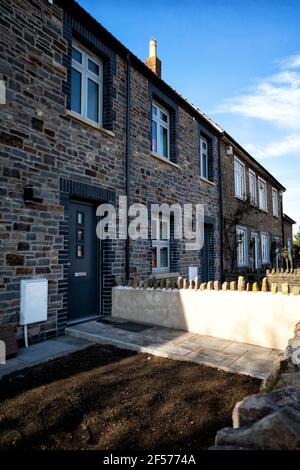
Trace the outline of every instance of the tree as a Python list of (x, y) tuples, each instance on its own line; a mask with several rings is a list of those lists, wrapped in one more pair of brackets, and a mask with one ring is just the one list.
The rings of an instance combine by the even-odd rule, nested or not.
[(298, 250), (299, 252), (300, 246), (300, 225), (298, 231), (294, 236), (294, 243), (293, 241), (294, 247), (296, 247)]

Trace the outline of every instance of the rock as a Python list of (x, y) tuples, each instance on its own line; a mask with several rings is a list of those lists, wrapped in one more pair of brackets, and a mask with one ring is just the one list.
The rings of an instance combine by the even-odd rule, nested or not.
[(289, 406), (287, 406), (279, 410), (266, 416), (251, 426), (236, 429), (230, 428), (225, 428), (217, 433), (215, 441), (215, 446), (227, 445), (231, 445), (254, 449), (265, 450), (300, 450), (300, 412)]
[(300, 322), (298, 322), (295, 327), (294, 333), (294, 337), (296, 338), (299, 337), (300, 339)]
[(206, 290), (207, 284), (205, 283), (201, 283), (200, 286), (200, 290)]
[(282, 294), (288, 295), (290, 291), (289, 284), (287, 283), (283, 283), (282, 286), (281, 290)]
[(188, 289), (189, 286), (188, 281), (186, 278), (184, 278), (183, 283), (183, 289)]
[(272, 283), (271, 287), (271, 291), (274, 295), (275, 294), (278, 292), (278, 287), (276, 283)]
[(245, 289), (245, 278), (243, 276), (239, 276), (238, 279), (238, 291), (244, 291)]
[(229, 282), (225, 281), (226, 282), (223, 282), (222, 286), (222, 290), (225, 291), (229, 290), (230, 287)]
[(259, 291), (259, 287), (257, 282), (254, 282), (252, 286), (252, 291), (254, 292), (258, 292)]
[(265, 278), (267, 277), (263, 278), (262, 283), (262, 289), (261, 287), (262, 292), (268, 292), (268, 287), (267, 278)]
[(300, 372), (296, 372), (294, 373), (284, 373), (282, 374), (278, 383), (278, 387), (290, 386), (298, 388), (300, 391)]
[(194, 285), (195, 290), (198, 290), (200, 286), (200, 281), (199, 277), (195, 277), (195, 287)]
[(260, 388), (261, 391), (264, 392), (270, 391), (278, 381), (281, 374), (285, 372), (296, 372), (298, 369), (291, 363), (290, 359), (283, 354), (278, 354), (273, 361), (273, 367), (272, 371), (263, 381)]
[(300, 368), (300, 338), (298, 337), (294, 337), (296, 338), (293, 338), (288, 341), (288, 345), (285, 351), (284, 352), (284, 357), (291, 360), (292, 364)]
[(178, 283), (178, 289), (182, 289), (183, 287), (183, 279), (180, 275), (178, 278), (177, 285)]
[(289, 386), (287, 387), (275, 390), (268, 394), (264, 393), (249, 396), (235, 405), (232, 416), (234, 428), (245, 426), (258, 421), (266, 415), (286, 406), (291, 406), (299, 411), (300, 411), (300, 390), (295, 387)]
[(210, 290), (208, 291), (214, 290), (214, 282), (212, 281), (208, 281), (207, 284), (207, 290)]
[(230, 284), (230, 290), (235, 291), (237, 289), (236, 282), (235, 281), (231, 281)]
[(221, 290), (221, 282), (219, 281), (214, 281), (214, 290), (218, 291)]
[(247, 397), (243, 400), (236, 403), (232, 414), (233, 428), (237, 428), (251, 424), (259, 420), (268, 414), (273, 412), (277, 410), (278, 408), (270, 398), (267, 394), (259, 394), (253, 395)]

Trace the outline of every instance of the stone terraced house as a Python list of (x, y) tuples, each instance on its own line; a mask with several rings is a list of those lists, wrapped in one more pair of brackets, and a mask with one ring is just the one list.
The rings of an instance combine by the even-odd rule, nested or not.
[(221, 139), (220, 152), (221, 165), (222, 221), (223, 257), (223, 272), (225, 276), (235, 273), (256, 273), (260, 271), (264, 272), (269, 268), (282, 268), (282, 259), (281, 252), (286, 242), (284, 233), (283, 194), (285, 188), (260, 164), (228, 134), (224, 132)]
[[(18, 341), (22, 344), (23, 336), (19, 323), (20, 305), (20, 280), (42, 278), (48, 279), (47, 321), (29, 325), (29, 339), (31, 343), (62, 334), (67, 324), (109, 314), (111, 307), (111, 290), (116, 278), (181, 275), (188, 276), (192, 266), (202, 281), (222, 278), (222, 268), (231, 270), (230, 260), (224, 248), (227, 220), (236, 209), (231, 202), (244, 205), (254, 183), (248, 183), (251, 174), (255, 175), (255, 215), (239, 220), (230, 233), (233, 253), (238, 249), (240, 267), (254, 264), (250, 248), (255, 232), (264, 249), (257, 248), (257, 265), (267, 266), (271, 260), (266, 255), (273, 239), (282, 239), (282, 186), (217, 125), (161, 79), (161, 65), (156, 53), (156, 41), (150, 41), (150, 57), (143, 63), (73, 0), (0, 0), (1, 19), (0, 60), (0, 78), (5, 87), (5, 103), (0, 105), (0, 185), (1, 199), (0, 218), (1, 266), (0, 289), (0, 325), (16, 325)], [(100, 242), (96, 235), (96, 208), (102, 203), (118, 204), (119, 196), (126, 195), (129, 203), (205, 204), (205, 243), (201, 251), (185, 251), (183, 242), (175, 239), (173, 218), (166, 220), (153, 216), (148, 225), (157, 228), (157, 240), (106, 239)], [(246, 247), (235, 246), (236, 238), (243, 234)], [(238, 174), (234, 193), (234, 174)], [(162, 230), (171, 237), (161, 237)]]

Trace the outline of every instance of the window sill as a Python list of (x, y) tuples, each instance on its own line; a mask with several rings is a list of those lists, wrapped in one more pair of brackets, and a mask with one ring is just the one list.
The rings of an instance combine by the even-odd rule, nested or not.
[(113, 137), (115, 136), (115, 133), (100, 126), (95, 123), (94, 123), (70, 110), (66, 110), (65, 116), (80, 123), (82, 123), (93, 129), (110, 136)]
[(259, 206), (259, 210), (267, 214), (268, 214), (268, 210), (260, 207)]
[(162, 156), (160, 156), (160, 155), (153, 152), (151, 152), (151, 156), (165, 163), (178, 169), (180, 169), (180, 166), (177, 164), (169, 160)]
[(246, 198), (238, 196), (239, 195), (235, 195), (235, 198), (241, 201), (242, 201), (246, 202)]
[(217, 186), (216, 185), (213, 181), (211, 181), (208, 179), (200, 175), (199, 176), (200, 180), (205, 182), (213, 186)]

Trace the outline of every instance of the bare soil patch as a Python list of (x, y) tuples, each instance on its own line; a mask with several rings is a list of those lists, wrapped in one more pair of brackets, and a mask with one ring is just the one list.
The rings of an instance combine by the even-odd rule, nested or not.
[(0, 382), (0, 449), (158, 449), (164, 448), (180, 450), (205, 449), (214, 443), (215, 434), (220, 428), (231, 425), (231, 415), (234, 404), (246, 395), (259, 392), (260, 380), (244, 376), (223, 372), (209, 367), (142, 354), (102, 345), (94, 345), (83, 350), (10, 375), (3, 378)]

